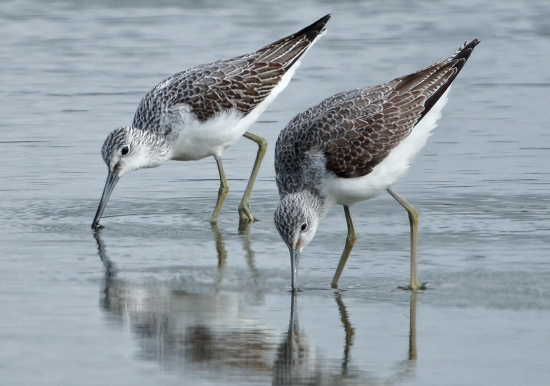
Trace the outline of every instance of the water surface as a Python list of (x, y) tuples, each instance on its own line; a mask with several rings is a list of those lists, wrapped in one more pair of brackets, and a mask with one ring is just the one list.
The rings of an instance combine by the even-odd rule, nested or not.
[[(120, 2), (105, 0), (97, 2), (12, 1), (0, 3), (0, 84), (0, 150), (3, 157), (0, 191), (0, 383), (8, 385), (132, 385), (395, 384), (400, 385), (547, 384), (549, 379), (550, 311), (549, 214), (550, 104), (550, 7), (546, 1), (514, 2), (463, 1), (301, 2)], [(341, 90), (380, 83), (416, 70), (451, 55), (464, 41), (478, 37), (482, 41), (457, 79), (437, 129), (407, 175), (394, 188), (420, 210), (419, 279), (430, 283), (430, 289), (415, 296), (396, 287), (409, 281), (408, 221), (402, 207), (387, 195), (353, 207), (352, 213), (359, 238), (340, 282), (342, 291), (330, 290), (330, 281), (346, 238), (343, 209), (335, 206), (302, 256), (299, 279), (302, 289), (292, 306), (288, 252), (273, 227), (272, 214), (278, 200), (272, 164), (274, 145), (279, 132), (295, 114)], [(250, 202), (258, 222), (239, 234), (237, 207), (256, 153), (255, 143), (242, 139), (223, 154), (231, 190), (216, 229), (208, 224), (218, 191), (217, 170), (213, 159), (185, 163), (176, 162), (126, 175), (114, 190), (98, 233), (89, 230), (107, 174), (99, 150), (108, 132), (130, 122), (142, 96), (166, 76), (194, 65), (250, 52), (303, 27), (327, 13), (332, 13), (327, 33), (306, 56), (291, 83), (251, 129), (271, 143)]]

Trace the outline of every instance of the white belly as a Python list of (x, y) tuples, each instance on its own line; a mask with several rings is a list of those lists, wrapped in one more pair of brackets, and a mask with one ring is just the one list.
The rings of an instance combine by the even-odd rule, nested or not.
[(413, 129), (409, 135), (396, 147), (395, 147), (387, 157), (375, 167), (372, 172), (365, 176), (356, 178), (340, 178), (336, 177), (332, 178), (327, 182), (325, 187), (328, 199), (333, 204), (337, 204), (349, 206), (361, 201), (367, 200), (378, 196), (395, 183), (408, 171), (410, 164), (424, 146), (433, 129), (437, 126), (437, 121), (441, 116), (441, 111), (448, 99), (447, 97), (450, 87), (449, 87), (439, 100), (417, 125)]
[(238, 140), (246, 130), (248, 128), (242, 125), (243, 119), (242, 114), (233, 109), (217, 115), (205, 122), (198, 121), (194, 116), (190, 119), (184, 120), (179, 124), (177, 137), (172, 146), (172, 154), (171, 159), (182, 161), (197, 160), (214, 155), (220, 155), (228, 147)]
[(273, 89), (266, 99), (256, 106), (250, 113), (243, 117), (243, 114), (234, 109), (228, 110), (218, 114), (205, 122), (201, 122), (197, 120), (188, 113), (186, 107), (182, 110), (180, 123), (178, 123), (179, 129), (179, 135), (173, 146), (173, 154), (171, 159), (180, 161), (197, 160), (214, 155), (221, 156), (222, 152), (238, 140), (259, 117), (267, 107), (289, 83), (296, 70), (300, 64), (299, 60), (285, 74), (277, 85)]

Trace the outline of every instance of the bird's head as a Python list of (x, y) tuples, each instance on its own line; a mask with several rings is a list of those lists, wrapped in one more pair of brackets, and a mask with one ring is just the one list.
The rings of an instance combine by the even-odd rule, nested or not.
[(152, 131), (139, 129), (132, 127), (120, 127), (109, 134), (106, 139), (102, 147), (102, 157), (108, 168), (108, 176), (100, 203), (91, 228), (96, 228), (110, 196), (118, 180), (125, 174), (134, 170), (159, 166), (170, 158), (170, 148), (164, 138)]
[(318, 225), (321, 220), (321, 205), (318, 197), (308, 192), (301, 192), (288, 194), (282, 197), (280, 203), (275, 212), (274, 219), (277, 230), (290, 251), (292, 276), (292, 290), (296, 291), (296, 283), (300, 254), (304, 247), (308, 245), (315, 235)]
[(108, 168), (110, 173), (115, 173), (119, 178), (123, 175), (134, 170), (159, 166), (167, 160), (170, 150), (166, 143), (165, 139), (154, 132), (149, 130), (143, 130), (132, 127), (127, 127), (123, 126), (115, 130), (108, 135), (102, 147), (102, 157)]

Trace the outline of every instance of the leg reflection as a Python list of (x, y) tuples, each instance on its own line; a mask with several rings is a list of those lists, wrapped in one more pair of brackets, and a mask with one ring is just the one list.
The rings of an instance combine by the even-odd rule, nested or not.
[(242, 247), (245, 254), (245, 258), (248, 266), (250, 270), (253, 282), (256, 287), (258, 283), (258, 278), (260, 277), (260, 273), (255, 265), (255, 254), (251, 247), (250, 239), (248, 235), (241, 235)]
[(409, 360), (417, 360), (416, 334), (416, 310), (417, 292), (412, 292), (410, 300), (410, 322), (409, 345)]
[[(185, 380), (206, 376), (205, 380), (213, 375), (221, 380), (241, 373), (242, 379), (251, 376), (269, 380), (272, 375), (272, 367), (277, 335), (273, 329), (257, 320), (251, 312), (252, 307), (243, 307), (241, 292), (213, 291), (211, 284), (186, 286), (186, 280), (174, 279), (179, 272), (169, 273), (165, 279), (143, 279), (150, 271), (140, 271), (136, 280), (136, 270), (115, 270), (115, 266), (107, 254), (106, 247), (99, 230), (94, 233), (98, 254), (105, 267), (105, 277), (101, 295), (100, 306), (107, 314), (110, 320), (116, 320), (132, 332), (137, 344), (140, 359), (166, 364), (171, 370), (180, 372)], [(227, 255), (222, 236), (218, 231), (214, 230), (221, 273)], [(154, 266), (151, 272), (158, 272)]]
[(393, 378), (396, 382), (402, 379), (409, 378), (415, 375), (416, 367), (417, 354), (416, 335), (416, 307), (418, 292), (412, 292), (410, 298), (410, 313), (409, 336), (409, 341), (408, 358), (400, 363), (397, 369), (398, 370)]
[(223, 238), (221, 233), (216, 223), (211, 225), (214, 236), (218, 260), (218, 267), (221, 268), (225, 266), (227, 259), (227, 252)]
[(347, 375), (347, 370), (349, 359), (349, 355), (351, 347), (353, 344), (353, 339), (355, 334), (355, 330), (349, 321), (349, 318), (345, 304), (344, 304), (341, 296), (341, 292), (337, 291), (335, 293), (335, 298), (338, 306), (345, 332), (345, 339), (344, 356), (342, 364), (342, 375)]
[[(217, 225), (213, 223), (211, 226), (214, 237), (218, 261), (218, 271), (214, 283), (214, 287), (217, 291), (221, 290), (221, 285), (224, 278), (226, 263), (227, 265), (228, 253), (225, 244), (224, 238)], [(263, 298), (263, 294), (258, 291), (258, 278), (261, 276), (255, 264), (254, 257), (255, 254), (251, 247), (251, 243), (248, 235), (240, 235), (243, 250), (245, 253), (245, 257), (247, 265), (251, 273), (251, 278), (254, 286), (254, 290), (248, 292)]]
[[(410, 310), (409, 339), (408, 356), (407, 360), (398, 362), (395, 373), (387, 379), (381, 379), (368, 376), (364, 378), (364, 384), (377, 384), (381, 383), (388, 384), (397, 384), (402, 380), (411, 377), (414, 373), (416, 366), (417, 353), (416, 338), (416, 302), (418, 293), (412, 292), (410, 299)], [(345, 331), (345, 338), (344, 355), (342, 363), (342, 371), (340, 376), (333, 379), (340, 381), (351, 377), (356, 380), (357, 374), (348, 375), (348, 366), (351, 360), (350, 356), (350, 352), (353, 342), (355, 334), (355, 330), (349, 320), (349, 316), (345, 305), (342, 298), (341, 292), (335, 292), (335, 299), (338, 305), (342, 323)], [(354, 372), (358, 371), (355, 368)]]
[(249, 235), (250, 231), (250, 226), (251, 222), (247, 220), (244, 220), (244, 222), (241, 218), (239, 221), (238, 232), (238, 234), (242, 236), (245, 235)]
[(214, 287), (217, 293), (221, 289), (221, 285), (223, 280), (224, 273), (224, 269), (227, 262), (227, 252), (223, 238), (217, 224), (213, 224), (211, 225), (214, 236), (217, 254), (218, 262), (218, 271), (216, 277), (214, 281)]

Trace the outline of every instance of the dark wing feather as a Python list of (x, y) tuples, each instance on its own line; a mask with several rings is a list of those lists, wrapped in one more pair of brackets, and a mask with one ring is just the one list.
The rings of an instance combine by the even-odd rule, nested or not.
[(395, 79), (382, 85), (350, 91), (341, 95), (315, 120), (311, 129), (319, 134), (312, 136), (320, 138), (318, 149), (323, 152), (327, 160), (326, 168), (341, 177), (350, 178), (367, 175), (403, 140), (434, 105), (448, 88), (462, 68), (475, 46), (479, 43), (477, 39), (463, 46), (456, 54), (446, 60), (409, 75)]
[(162, 114), (178, 109), (183, 105), (189, 106), (201, 122), (222, 111), (233, 108), (245, 115), (251, 111), (269, 95), (284, 75), (306, 51), (318, 35), (323, 34), (330, 15), (327, 15), (311, 25), (291, 35), (277, 41), (253, 53), (196, 67), (173, 75), (161, 82), (144, 97), (136, 112), (133, 125), (138, 128), (147, 127), (158, 130), (163, 120)]

